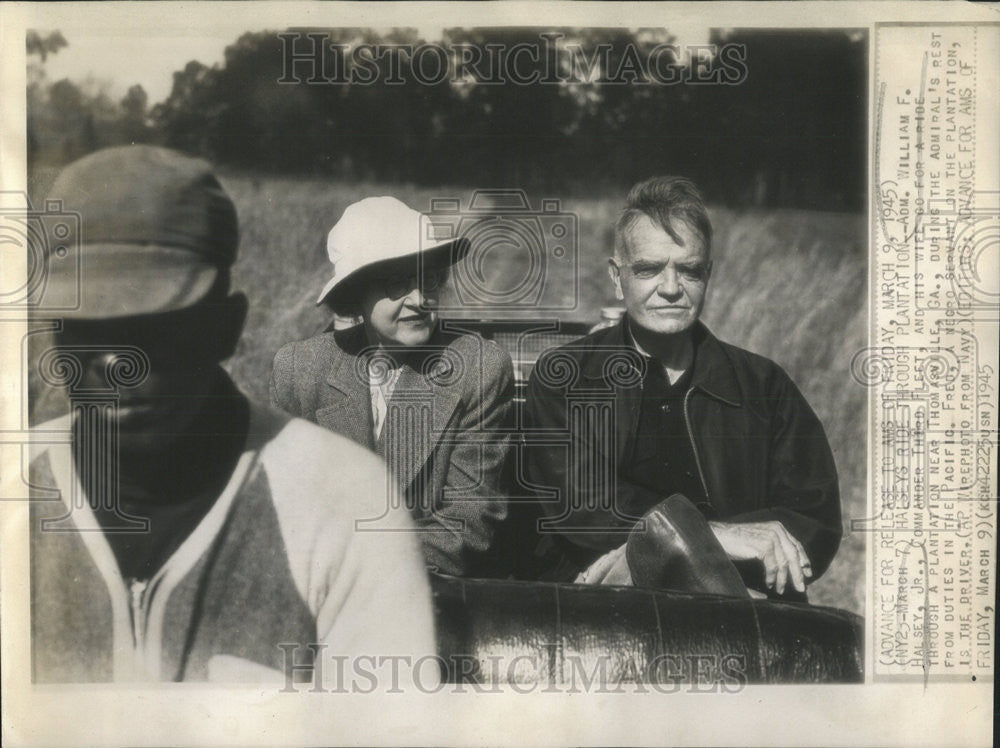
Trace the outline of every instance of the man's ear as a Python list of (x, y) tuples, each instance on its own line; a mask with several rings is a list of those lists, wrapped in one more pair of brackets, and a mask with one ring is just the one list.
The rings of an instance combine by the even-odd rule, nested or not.
[(615, 298), (620, 301), (624, 300), (624, 296), (621, 288), (620, 269), (615, 259), (613, 258), (609, 258), (608, 263), (608, 272), (615, 289)]
[(218, 310), (218, 327), (216, 331), (219, 347), (219, 361), (227, 359), (234, 353), (244, 327), (248, 311), (248, 299), (244, 293), (236, 293), (227, 297)]

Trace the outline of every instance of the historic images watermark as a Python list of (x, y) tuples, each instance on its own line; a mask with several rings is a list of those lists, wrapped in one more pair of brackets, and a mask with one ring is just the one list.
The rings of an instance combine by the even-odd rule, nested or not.
[(534, 40), (512, 44), (428, 43), (417, 44), (367, 43), (346, 43), (333, 40), (329, 31), (299, 31), (280, 33), (283, 51), (283, 70), (279, 84), (360, 85), (401, 85), (409, 82), (430, 86), (444, 84), (513, 85), (597, 83), (603, 85), (740, 85), (748, 76), (748, 52), (745, 44), (691, 44), (655, 43), (641, 47), (632, 43), (619, 50), (604, 42), (589, 48), (559, 32), (542, 33)]
[(398, 694), (415, 691), (422, 693), (590, 693), (603, 694), (626, 693), (678, 693), (729, 694), (741, 692), (748, 683), (746, 655), (732, 653), (663, 653), (639, 662), (630, 657), (616, 658), (607, 653), (588, 655), (564, 652), (557, 644), (542, 645), (538, 654), (448, 655), (334, 655), (324, 652), (326, 645), (283, 643), (278, 645), (282, 652), (284, 665), (284, 692), (359, 694)]

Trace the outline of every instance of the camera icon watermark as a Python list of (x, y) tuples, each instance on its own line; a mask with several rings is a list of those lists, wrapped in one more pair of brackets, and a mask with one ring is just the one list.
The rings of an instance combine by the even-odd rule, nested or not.
[[(28, 196), (22, 192), (0, 191), (0, 249), (3, 259), (0, 263), (4, 270), (0, 287), (0, 310), (11, 309), (52, 312), (68, 312), (79, 308), (81, 297), (80, 214), (64, 209), (61, 200), (46, 200), (42, 210), (33, 209)], [(15, 252), (25, 260), (25, 273), (7, 272), (11, 268), (16, 268)], [(59, 276), (59, 294), (51, 293), (51, 281), (55, 274)]]
[(539, 210), (532, 208), (524, 191), (519, 189), (476, 190), (467, 208), (463, 209), (459, 198), (433, 198), (424, 225), (428, 235), (422, 240), (437, 242), (462, 239), (469, 244), (465, 260), (452, 269), (452, 293), (440, 299), (439, 311), (445, 312), (471, 309), (501, 313), (510, 311), (563, 312), (576, 310), (579, 299), (579, 222), (576, 215), (562, 210), (561, 202), (556, 199), (542, 199)]

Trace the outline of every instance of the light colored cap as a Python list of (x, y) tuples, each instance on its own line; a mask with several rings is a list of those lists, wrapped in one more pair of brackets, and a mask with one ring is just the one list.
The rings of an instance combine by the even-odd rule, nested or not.
[(333, 268), (332, 277), (325, 285), (316, 302), (320, 304), (342, 290), (347, 282), (361, 271), (381, 263), (410, 257), (436, 261), (445, 260), (450, 266), (462, 259), (468, 251), (469, 243), (453, 234), (454, 224), (432, 222), (428, 216), (410, 208), (395, 198), (388, 196), (366, 198), (347, 207), (342, 216), (329, 233), (327, 241), (327, 253)]

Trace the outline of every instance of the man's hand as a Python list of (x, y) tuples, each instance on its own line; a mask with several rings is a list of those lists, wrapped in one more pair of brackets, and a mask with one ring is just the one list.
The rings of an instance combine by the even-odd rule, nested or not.
[(811, 563), (801, 543), (789, 533), (781, 522), (729, 523), (712, 521), (708, 524), (731, 560), (759, 560), (764, 564), (766, 586), (776, 589), (778, 594), (783, 594), (789, 578), (795, 589), (801, 592), (805, 592), (805, 579), (812, 576)]

